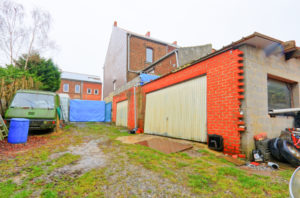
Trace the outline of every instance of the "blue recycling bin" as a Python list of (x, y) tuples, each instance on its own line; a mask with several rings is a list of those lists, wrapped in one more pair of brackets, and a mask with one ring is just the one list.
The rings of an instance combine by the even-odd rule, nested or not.
[(25, 143), (27, 142), (29, 127), (29, 119), (19, 118), (12, 118), (10, 122), (10, 124), (8, 136), (8, 142), (14, 144)]

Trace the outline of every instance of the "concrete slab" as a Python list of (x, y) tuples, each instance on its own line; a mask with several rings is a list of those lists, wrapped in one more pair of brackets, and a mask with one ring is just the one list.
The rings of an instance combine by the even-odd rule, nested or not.
[(166, 139), (158, 138), (153, 138), (151, 139), (150, 139), (138, 142), (135, 144), (139, 144), (148, 147), (152, 148), (166, 154), (174, 153), (182, 151), (189, 149), (193, 147), (191, 144), (185, 144), (170, 140)]

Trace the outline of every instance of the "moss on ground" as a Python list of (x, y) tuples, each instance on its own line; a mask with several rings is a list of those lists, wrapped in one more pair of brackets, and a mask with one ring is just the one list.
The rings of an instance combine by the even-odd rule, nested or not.
[[(292, 170), (280, 170), (275, 174), (269, 177), (252, 174), (244, 170), (240, 169), (230, 162), (225, 159), (216, 156), (207, 149), (199, 149), (199, 157), (192, 157), (185, 153), (165, 154), (144, 146), (132, 144), (124, 144), (114, 139), (120, 136), (126, 136), (131, 134), (120, 132), (122, 128), (103, 124), (87, 123), (85, 127), (77, 127), (73, 125), (68, 125), (60, 135), (54, 134), (48, 134), (49, 138), (49, 142), (41, 147), (20, 153), (14, 158), (0, 161), (0, 197), (26, 197), (37, 196), (50, 198), (51, 197), (104, 197), (106, 188), (112, 184), (108, 178), (116, 177), (121, 181), (135, 173), (128, 171), (125, 176), (119, 174), (127, 168), (128, 164), (143, 168), (151, 173), (155, 174), (172, 184), (183, 186), (189, 190), (192, 196), (217, 197), (288, 197), (288, 180), (292, 174)], [(81, 158), (81, 156), (68, 153), (61, 155), (54, 159), (50, 157), (52, 154), (66, 151), (69, 146), (74, 146), (90, 140), (103, 137), (108, 139), (107, 143), (98, 145), (106, 155), (110, 157), (108, 165), (104, 167), (93, 169), (83, 174), (77, 176), (65, 174), (52, 176), (48, 182), (47, 180), (52, 172), (66, 165), (71, 165)], [(123, 196), (140, 197), (136, 194), (130, 194), (132, 189), (121, 183), (123, 192)], [(155, 193), (154, 189), (144, 189), (147, 194)], [(175, 193), (167, 196), (183, 197), (181, 195)], [(115, 164), (117, 168), (112, 169), (111, 164)]]

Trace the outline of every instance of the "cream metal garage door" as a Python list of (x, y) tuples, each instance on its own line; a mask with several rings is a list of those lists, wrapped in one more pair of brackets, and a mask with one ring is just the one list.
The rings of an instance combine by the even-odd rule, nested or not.
[(118, 126), (122, 126), (127, 127), (127, 118), (128, 112), (127, 114), (128, 110), (128, 100), (124, 100), (126, 101), (118, 102), (117, 104), (117, 108), (116, 125)]
[(198, 141), (203, 142), (207, 142), (206, 122), (207, 124), (206, 98), (207, 93), (206, 84), (206, 76), (203, 76), (187, 81), (150, 93), (146, 95), (145, 129), (145, 133), (154, 134), (173, 137)]

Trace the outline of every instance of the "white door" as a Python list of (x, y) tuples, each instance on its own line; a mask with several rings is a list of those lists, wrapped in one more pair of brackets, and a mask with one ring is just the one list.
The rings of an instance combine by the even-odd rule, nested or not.
[(118, 126), (122, 126), (127, 127), (127, 120), (128, 104), (128, 100), (124, 100), (126, 101), (118, 102), (117, 104), (117, 108), (116, 125)]
[(207, 93), (206, 76), (203, 76), (187, 81), (150, 93), (146, 95), (145, 127), (145, 133), (154, 134), (173, 137), (203, 142), (207, 142), (207, 136), (206, 125), (207, 121), (206, 100)]

